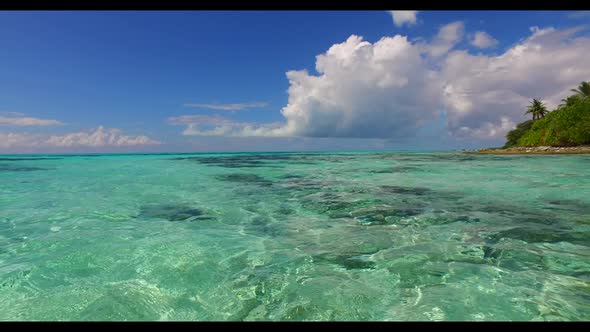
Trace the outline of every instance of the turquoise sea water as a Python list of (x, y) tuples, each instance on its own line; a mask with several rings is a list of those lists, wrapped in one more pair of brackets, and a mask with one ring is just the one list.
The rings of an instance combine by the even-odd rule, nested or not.
[(590, 320), (590, 156), (499, 156), (450, 153), (246, 153), (239, 154), (55, 156), (0, 156), (0, 320), (519, 320)]

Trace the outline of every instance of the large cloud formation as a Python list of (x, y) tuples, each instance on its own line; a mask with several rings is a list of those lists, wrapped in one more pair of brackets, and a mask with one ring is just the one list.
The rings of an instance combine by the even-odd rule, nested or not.
[(92, 147), (96, 148), (107, 147), (125, 147), (162, 144), (160, 142), (152, 139), (144, 135), (135, 136), (123, 135), (119, 129), (109, 129), (99, 126), (98, 128), (87, 131), (78, 132), (61, 135), (45, 135), (22, 133), (0, 133), (0, 149), (5, 149), (7, 150), (25, 148), (60, 148), (83, 147)]
[(573, 37), (581, 28), (558, 30), (552, 28), (542, 29), (533, 26), (531, 36), (497, 56), (473, 55), (465, 51), (455, 51), (450, 53), (443, 63), (441, 73), (443, 84), (443, 103), (448, 113), (448, 127), (455, 134), (468, 135), (478, 138), (491, 138), (502, 136), (517, 123), (525, 119), (524, 113), (531, 98), (540, 98), (546, 101), (550, 109), (558, 105), (560, 100), (570, 94), (569, 90), (577, 85), (582, 81), (590, 79), (590, 68), (587, 64), (586, 55), (590, 50), (590, 39), (586, 37)]
[(500, 139), (517, 123), (525, 119), (524, 111), (531, 98), (541, 98), (552, 108), (582, 81), (590, 79), (590, 68), (587, 64), (587, 56), (590, 52), (590, 38), (576, 35), (582, 28), (559, 29), (531, 27), (531, 35), (512, 46), (499, 55), (473, 54), (466, 50), (455, 49), (464, 38), (464, 26), (462, 22), (453, 22), (441, 27), (431, 41), (410, 42), (406, 36), (385, 37), (373, 43), (353, 34), (343, 43), (332, 45), (326, 53), (316, 56), (316, 76), (305, 70), (286, 72), (290, 84), (288, 103), (281, 111), (285, 119), (281, 126), (234, 122), (230, 119), (217, 117), (213, 120), (189, 117), (175, 123), (187, 125), (184, 135), (253, 136), (352, 137), (361, 138), (395, 138), (412, 136), (431, 125), (443, 122), (450, 136), (483, 139)]
[(288, 71), (287, 76), (290, 83), (288, 105), (281, 110), (288, 122), (280, 133), (298, 136), (319, 137), (391, 137), (406, 135), (414, 130), (416, 126), (432, 117), (432, 109), (436, 109), (438, 92), (436, 72), (429, 70), (418, 48), (404, 36), (385, 37), (373, 44), (365, 41), (359, 36), (352, 35), (343, 43), (334, 45), (324, 54), (317, 56), (316, 69), (320, 76), (311, 75), (306, 71)]

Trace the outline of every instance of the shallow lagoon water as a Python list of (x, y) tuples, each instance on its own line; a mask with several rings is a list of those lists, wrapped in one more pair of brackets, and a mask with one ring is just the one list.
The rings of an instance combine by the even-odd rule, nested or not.
[(239, 154), (0, 156), (0, 320), (435, 320), (589, 320), (590, 310), (590, 156), (500, 156), (451, 153), (243, 153)]

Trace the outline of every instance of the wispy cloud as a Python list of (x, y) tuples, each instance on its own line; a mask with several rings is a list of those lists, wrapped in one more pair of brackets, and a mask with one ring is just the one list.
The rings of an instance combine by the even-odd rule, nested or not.
[(235, 122), (231, 120), (223, 117), (218, 116), (196, 115), (180, 115), (182, 116), (172, 117), (168, 118), (168, 123), (175, 125), (199, 124), (208, 125), (221, 125), (233, 123)]
[(246, 102), (242, 103), (218, 104), (213, 104), (191, 103), (185, 103), (184, 106), (189, 107), (201, 108), (205, 108), (217, 110), (227, 110), (231, 111), (236, 110), (241, 110), (249, 108), (262, 107), (266, 106), (270, 103), (266, 102)]
[(577, 12), (570, 13), (568, 14), (568, 18), (577, 19), (590, 17), (590, 11), (575, 11)]
[(218, 116), (196, 115), (182, 115), (175, 117), (171, 117), (167, 119), (169, 124), (176, 125), (185, 125), (186, 127), (182, 134), (186, 136), (280, 136), (276, 130), (285, 125), (281, 122), (271, 123), (266, 123), (262, 124), (249, 122), (240, 122), (227, 118)]
[(18, 112), (4, 111), (0, 111), (0, 115), (15, 116), (25, 116), (25, 114), (23, 113)]
[(45, 126), (62, 125), (63, 123), (59, 121), (55, 120), (34, 118), (32, 117), (23, 117), (21, 116), (25, 114), (14, 112), (2, 112), (2, 114), (11, 115), (20, 115), (21, 117), (13, 117), (15, 116), (8, 117), (4, 116), (0, 116), (0, 125), (19, 126)]

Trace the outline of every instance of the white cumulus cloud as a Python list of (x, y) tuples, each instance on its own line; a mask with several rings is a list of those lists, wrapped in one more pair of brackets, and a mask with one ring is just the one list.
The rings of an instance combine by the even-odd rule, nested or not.
[(470, 42), (472, 45), (482, 49), (493, 47), (497, 45), (498, 41), (492, 37), (492, 36), (487, 33), (483, 31), (477, 31), (473, 36)]
[[(474, 55), (464, 50), (452, 50), (463, 35), (463, 23), (455, 22), (442, 27), (435, 38), (429, 44), (413, 44), (401, 35), (384, 38), (372, 44), (352, 35), (345, 43), (333, 45), (326, 53), (317, 57), (316, 68), (320, 75), (315, 76), (303, 71), (292, 71), (287, 73), (290, 83), (288, 105), (281, 110), (286, 119), (286, 125), (274, 131), (282, 135), (346, 137), (383, 137), (394, 138), (398, 135), (412, 135), (421, 124), (439, 119), (439, 111), (445, 111), (448, 130), (452, 135), (488, 139), (500, 138), (517, 123), (526, 119), (524, 112), (531, 98), (540, 98), (546, 101), (549, 107), (554, 107), (581, 81), (590, 79), (590, 66), (586, 65), (586, 56), (590, 51), (590, 38), (575, 35), (581, 28), (561, 29), (532, 27), (530, 36), (498, 56)], [(427, 61), (428, 56), (438, 56), (438, 61)]]
[(325, 53), (317, 57), (316, 66), (319, 76), (310, 75), (307, 71), (288, 71), (287, 76), (290, 83), (288, 105), (281, 110), (286, 120), (286, 125), (274, 133), (286, 135), (321, 137), (393, 137), (405, 135), (432, 117), (432, 110), (436, 108), (436, 103), (438, 91), (436, 73), (428, 69), (418, 49), (404, 36), (385, 37), (372, 44), (353, 34), (343, 43), (334, 45)]
[(16, 133), (0, 133), (0, 149), (9, 149), (16, 148), (31, 147), (36, 145), (39, 141), (39, 137), (30, 134)]
[(316, 57), (316, 74), (301, 70), (286, 72), (289, 83), (288, 104), (282, 108), (283, 123), (265, 124), (246, 123), (218, 117), (190, 116), (171, 118), (169, 123), (186, 126), (184, 135), (221, 136), (284, 136), (317, 137), (385, 138), (399, 141), (403, 137), (416, 137), (436, 127), (454, 137), (467, 137), (483, 140), (500, 140), (516, 124), (526, 119), (524, 113), (531, 98), (543, 99), (551, 110), (582, 81), (590, 80), (590, 68), (587, 64), (587, 56), (590, 52), (590, 38), (578, 34), (583, 28), (560, 29), (531, 27), (530, 35), (498, 55), (471, 54), (468, 50), (456, 49), (464, 34), (463, 22), (453, 22), (440, 28), (435, 37), (428, 42), (410, 42), (406, 36), (385, 37), (373, 43), (353, 34), (342, 43), (332, 45), (326, 52)]
[(394, 24), (398, 27), (400, 27), (404, 25), (404, 24), (408, 25), (412, 25), (416, 24), (417, 15), (418, 11), (404, 10), (391, 10), (393, 11), (389, 11), (389, 12), (392, 17)]
[(85, 132), (70, 133), (62, 136), (56, 135), (50, 137), (46, 142), (49, 146), (68, 147), (77, 147), (81, 146), (96, 147), (100, 147), (113, 146), (117, 147), (124, 146), (130, 146), (159, 144), (161, 143), (144, 135), (134, 136), (123, 135), (120, 129), (106, 129), (100, 125), (98, 128)]
[(62, 135), (47, 135), (24, 133), (0, 133), (0, 148), (5, 149), (32, 148), (59, 148), (82, 147), (125, 147), (147, 145), (161, 144), (160, 142), (152, 139), (144, 135), (133, 136), (125, 135), (118, 129), (109, 129), (99, 126), (98, 128), (87, 131), (75, 132)]

